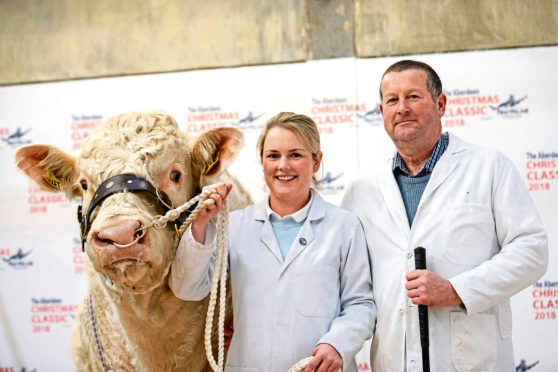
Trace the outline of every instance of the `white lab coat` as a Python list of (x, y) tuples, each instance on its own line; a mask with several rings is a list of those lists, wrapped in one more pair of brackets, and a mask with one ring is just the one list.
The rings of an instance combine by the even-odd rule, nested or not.
[(405, 272), (414, 269), (413, 249), (422, 245), (426, 250), (427, 268), (450, 281), (463, 302), (464, 306), (429, 310), (430, 363), (432, 371), (514, 371), (514, 365), (511, 335), (512, 322), (509, 298), (541, 277), (547, 268), (547, 237), (541, 220), (523, 181), (508, 158), (496, 150), (469, 144), (450, 134), (448, 147), (436, 165), (420, 201), (412, 227), (409, 226), (402, 197), (392, 171), (392, 158), (378, 172), (357, 179), (347, 191), (343, 203), (346, 208), (357, 214), (363, 224), (371, 256), (375, 299), (378, 310), (377, 323), (371, 349), (372, 371), (377, 372), (392, 372), (403, 371), (406, 365), (408, 371), (421, 371), (422, 361), (417, 308), (406, 295)]
[[(234, 333), (226, 363), (226, 371), (270, 371), (285, 372), (296, 362), (308, 356), (318, 343), (329, 343), (341, 354), (344, 371), (356, 371), (355, 356), (365, 340), (371, 336), (375, 319), (375, 307), (373, 302), (369, 259), (362, 226), (354, 215), (323, 200), (315, 192), (308, 216), (285, 259), (283, 259), (271, 225), (266, 215), (265, 202), (231, 213), (229, 219), (229, 263), (233, 297)], [(214, 247), (196, 243), (190, 234), (186, 233), (180, 243), (171, 270), (170, 285), (176, 295), (185, 300), (200, 300), (209, 293), (214, 257)]]

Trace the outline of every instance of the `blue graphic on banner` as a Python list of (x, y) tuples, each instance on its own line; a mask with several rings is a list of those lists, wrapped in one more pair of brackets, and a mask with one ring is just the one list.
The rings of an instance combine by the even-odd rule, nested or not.
[(343, 173), (338, 174), (333, 176), (331, 172), (327, 172), (324, 178), (318, 180), (318, 184), (319, 184), (318, 188), (321, 193), (326, 194), (333, 194), (337, 192), (345, 189), (345, 185), (337, 182), (343, 175)]
[(379, 104), (376, 104), (376, 107), (373, 109), (368, 111), (363, 114), (358, 114), (357, 112), (357, 117), (361, 119), (365, 122), (369, 124), (373, 124), (377, 125), (383, 122), (383, 120), (380, 109)]
[(19, 248), (17, 253), (10, 256), (6, 258), (3, 257), (2, 260), (8, 264), (11, 267), (18, 269), (23, 269), (33, 265), (33, 261), (28, 260), (26, 257), (30, 255), (32, 251), (25, 252), (20, 248)]
[(254, 123), (258, 119), (264, 114), (262, 113), (256, 116), (253, 115), (252, 111), (250, 111), (249, 114), (242, 118), (236, 122), (231, 122), (231, 125), (235, 126), (244, 131), (256, 130), (260, 130), (263, 126), (263, 123), (255, 124)]
[(522, 359), (521, 360), (520, 365), (516, 366), (516, 372), (525, 372), (530, 370), (540, 362), (538, 361), (537, 361), (531, 364), (527, 364), (526, 360)]
[(505, 117), (519, 117), (523, 114), (527, 114), (529, 112), (527, 107), (516, 107), (528, 97), (526, 96), (516, 100), (513, 94), (510, 94), (509, 98), (505, 101), (496, 106), (490, 106), (491, 109), (495, 111), (499, 114)]
[(32, 141), (25, 136), (32, 130), (30, 128), (24, 131), (23, 132), (19, 126), (15, 132), (4, 137), (0, 137), (1, 140), (6, 144), (14, 148), (17, 147), (32, 143), (30, 142)]

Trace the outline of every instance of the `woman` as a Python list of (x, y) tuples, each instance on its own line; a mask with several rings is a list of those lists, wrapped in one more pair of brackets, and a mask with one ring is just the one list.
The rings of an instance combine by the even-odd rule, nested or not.
[[(228, 353), (226, 371), (286, 371), (299, 360), (309, 355), (315, 356), (305, 371), (336, 371), (341, 367), (346, 371), (357, 371), (354, 357), (366, 339), (371, 336), (375, 314), (372, 293), (369, 260), (362, 227), (356, 217), (344, 210), (325, 202), (311, 186), (322, 159), (319, 134), (315, 123), (307, 116), (281, 112), (266, 123), (257, 144), (266, 183), (269, 188), (269, 197), (260, 203), (231, 213), (229, 220), (229, 265), (233, 299), (234, 333)], [(198, 215), (180, 242), (171, 273), (171, 287), (177, 296), (185, 300), (200, 300), (209, 293), (215, 251), (212, 244), (215, 234), (213, 224), (209, 221), (220, 211), (232, 185), (219, 184), (212, 186), (218, 192), (210, 195), (215, 201)]]

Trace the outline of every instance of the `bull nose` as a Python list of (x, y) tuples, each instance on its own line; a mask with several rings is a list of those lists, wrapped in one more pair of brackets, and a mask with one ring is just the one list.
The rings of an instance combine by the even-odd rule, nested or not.
[(138, 234), (137, 232), (142, 225), (140, 221), (136, 220), (122, 220), (112, 224), (103, 226), (93, 233), (93, 242), (95, 245), (100, 247), (110, 245), (128, 245), (136, 239)]

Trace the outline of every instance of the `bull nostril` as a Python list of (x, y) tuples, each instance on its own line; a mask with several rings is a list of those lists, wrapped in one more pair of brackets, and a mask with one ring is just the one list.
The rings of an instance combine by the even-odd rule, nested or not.
[(111, 245), (114, 243), (111, 239), (101, 238), (97, 232), (93, 234), (93, 243), (98, 246), (104, 246)]

